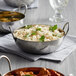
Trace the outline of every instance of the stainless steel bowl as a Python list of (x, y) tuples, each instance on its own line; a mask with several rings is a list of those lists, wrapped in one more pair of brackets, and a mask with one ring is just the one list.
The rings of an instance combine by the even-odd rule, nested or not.
[[(21, 23), (23, 26), (23, 22), (26, 14), (27, 5), (26, 7), (24, 4), (22, 4), (19, 6), (20, 7), (11, 11), (7, 11), (9, 12), (12, 13), (13, 12), (17, 12), (21, 14), (21, 16), (20, 14), (21, 19), (16, 21), (10, 22), (6, 22), (0, 21), (0, 33), (10, 33), (9, 26), (13, 26), (14, 25), (15, 26), (17, 24), (21, 26)], [(23, 13), (21, 12), (22, 6), (25, 6), (24, 12)], [(7, 12), (5, 11), (0, 11), (0, 15), (4, 14), (3, 13), (3, 12)], [(0, 16), (0, 18), (1, 18), (1, 17)]]
[[(39, 42), (27, 41), (19, 39), (15, 37), (14, 36), (12, 31), (12, 34), (14, 39), (16, 43), (22, 50), (22, 51), (34, 54), (47, 54), (55, 51), (59, 48), (57, 47), (61, 47), (60, 46), (63, 41), (63, 40), (67, 34), (69, 30), (69, 22), (68, 22), (64, 25), (63, 29), (64, 33), (65, 33), (63, 37), (56, 40), (44, 42)], [(68, 26), (67, 27), (67, 28), (64, 27)], [(64, 30), (67, 29), (66, 31)]]
[(24, 3), (24, 4), (28, 5), (32, 4), (35, 0), (4, 0), (6, 3), (7, 4), (10, 6), (17, 7), (22, 4)]

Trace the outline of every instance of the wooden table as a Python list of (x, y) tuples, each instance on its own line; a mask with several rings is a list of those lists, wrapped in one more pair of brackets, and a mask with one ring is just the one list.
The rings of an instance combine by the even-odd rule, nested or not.
[[(35, 61), (37, 62), (32, 62), (18, 56), (10, 54), (2, 53), (0, 51), (0, 55), (7, 55), (10, 59), (12, 63), (12, 70), (17, 68), (26, 67), (45, 67), (57, 70), (57, 71), (61, 72), (67, 76), (68, 74), (73, 73), (74, 75), (75, 76), (76, 74), (76, 51), (73, 51), (75, 52), (71, 52), (73, 53), (67, 57), (64, 61), (59, 63), (51, 61), (41, 60)], [(49, 0), (39, 0), (39, 7), (36, 9), (27, 10), (25, 21), (26, 24), (41, 23), (39, 24), (43, 23), (46, 24), (50, 24), (52, 23), (48, 20), (50, 16), (51, 17), (52, 17), (54, 13), (53, 9), (50, 7)], [(64, 9), (63, 14), (68, 20), (70, 23), (70, 29), (69, 34), (74, 35), (76, 35), (76, 7), (75, 9), (76, 5), (76, 0), (69, 0), (69, 2), (68, 6)], [(8, 72), (8, 66), (5, 60), (6, 59), (2, 59), (0, 62), (0, 72), (3, 74), (7, 72)]]

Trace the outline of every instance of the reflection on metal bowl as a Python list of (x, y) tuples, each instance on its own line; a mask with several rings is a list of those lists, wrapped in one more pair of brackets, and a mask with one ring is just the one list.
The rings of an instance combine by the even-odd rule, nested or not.
[(36, 0), (4, 0), (9, 6), (18, 7), (20, 5), (24, 3), (24, 4), (29, 5), (35, 1)]

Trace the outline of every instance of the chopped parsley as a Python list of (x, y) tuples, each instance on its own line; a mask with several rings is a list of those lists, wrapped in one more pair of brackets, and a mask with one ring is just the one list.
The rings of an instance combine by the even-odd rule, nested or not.
[(29, 25), (21, 27), (24, 29), (28, 29), (32, 27), (32, 25)]
[(50, 26), (49, 29), (50, 31), (55, 32), (53, 31), (57, 29), (57, 25), (53, 25), (55, 26)]
[(41, 28), (37, 28), (36, 31), (41, 31)]
[(37, 34), (36, 31), (33, 31), (31, 35), (36, 35)]
[(49, 30), (52, 31), (52, 26), (51, 27), (50, 25)]
[(27, 29), (31, 28), (33, 26), (31, 25), (27, 25), (26, 28)]
[(39, 38), (40, 42), (44, 42), (45, 36), (43, 35)]

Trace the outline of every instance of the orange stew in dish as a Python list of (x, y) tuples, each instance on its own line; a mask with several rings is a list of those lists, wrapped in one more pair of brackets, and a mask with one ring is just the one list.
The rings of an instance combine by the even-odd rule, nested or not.
[(19, 70), (11, 73), (9, 73), (4, 76), (65, 76), (63, 75), (62, 75), (59, 73), (53, 70), (49, 70), (45, 68), (41, 68), (39, 71), (35, 70), (31, 71), (33, 70), (26, 71), (28, 70), (24, 71)]

